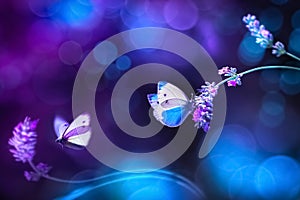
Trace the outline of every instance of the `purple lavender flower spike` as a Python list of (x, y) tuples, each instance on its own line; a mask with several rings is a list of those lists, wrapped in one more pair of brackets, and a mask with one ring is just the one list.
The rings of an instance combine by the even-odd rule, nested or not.
[(224, 74), (224, 76), (229, 77), (235, 76), (237, 73), (237, 69), (232, 67), (231, 66), (227, 73)]
[(205, 132), (208, 132), (213, 115), (213, 99), (217, 94), (218, 87), (216, 86), (214, 82), (212, 83), (206, 82), (206, 85), (201, 86), (201, 87), (200, 91), (199, 89), (200, 95), (194, 97), (194, 101), (196, 109), (194, 110), (193, 117), (193, 121), (195, 122), (195, 126), (198, 128), (202, 128)]
[[(26, 117), (24, 121), (19, 123), (14, 129), (13, 131), (13, 135), (14, 136), (9, 139), (8, 144), (12, 146), (13, 147), (9, 150), (13, 155), (16, 161), (25, 163), (29, 161), (32, 167), (33, 165), (32, 161), (35, 154), (35, 147), (37, 135), (36, 132), (36, 128), (39, 120), (32, 120), (28, 117)], [(27, 181), (39, 181), (40, 178), (48, 174), (52, 167), (44, 163), (40, 163), (32, 168), (36, 171), (24, 171), (24, 175)]]
[(236, 85), (241, 85), (241, 83), (240, 79), (236, 80), (237, 79), (233, 80), (229, 80), (227, 83), (228, 86), (231, 87), (233, 86), (234, 87), (238, 86)]
[(36, 182), (40, 180), (40, 175), (35, 172), (31, 171), (30, 172), (28, 171), (24, 171), (24, 175), (27, 181), (31, 181)]
[(256, 18), (256, 16), (248, 14), (248, 15), (243, 17), (243, 21), (246, 25), (252, 36), (256, 37), (256, 43), (257, 43), (263, 48), (271, 48), (273, 45), (273, 35), (263, 26), (265, 25), (260, 25), (260, 23)]
[(14, 129), (13, 132), (13, 137), (9, 139), (9, 142), (7, 143), (13, 147), (9, 150), (13, 155), (16, 161), (26, 163), (24, 162), (30, 161), (32, 160), (35, 154), (35, 149), (36, 139), (37, 135), (35, 130), (38, 122), (38, 120), (33, 120), (33, 121), (28, 117), (26, 117), (24, 121), (19, 123)]
[(285, 47), (284, 46), (281, 42), (277, 41), (273, 47), (272, 54), (276, 55), (276, 57), (280, 57), (282, 55), (286, 53)]
[(24, 175), (27, 181), (31, 181), (35, 182), (39, 181), (41, 177), (47, 175), (49, 171), (50, 171), (52, 167), (47, 165), (48, 164), (42, 163), (40, 163), (36, 166), (37, 172), (31, 171), (24, 171)]
[(233, 75), (231, 80), (227, 81), (227, 85), (230, 87), (232, 86), (236, 87), (237, 85), (241, 85), (242, 83), (241, 82), (241, 78), (240, 77), (242, 76), (235, 74), (237, 75)]
[(222, 75), (226, 74), (230, 72), (230, 70), (228, 66), (224, 67), (218, 70), (218, 74), (221, 75)]
[(43, 163), (39, 163), (36, 167), (39, 172), (44, 175), (48, 174), (48, 172), (53, 168), (47, 164)]
[[(228, 68), (230, 67), (226, 66), (219, 70), (219, 75), (220, 74), (224, 75), (226, 77), (230, 77), (230, 80), (227, 81), (227, 84), (229, 87), (234, 86), (234, 87), (238, 85), (239, 85), (243, 84), (241, 82), (241, 75), (237, 74), (237, 69), (232, 67)], [(220, 73), (221, 70), (222, 73)]]

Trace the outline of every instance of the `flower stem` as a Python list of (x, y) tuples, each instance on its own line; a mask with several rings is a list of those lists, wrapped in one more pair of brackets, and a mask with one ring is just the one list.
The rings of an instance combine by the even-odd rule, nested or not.
[(288, 52), (285, 53), (285, 54), (299, 61), (300, 61), (300, 58), (296, 56), (295, 55)]
[[(28, 161), (29, 164), (35, 172), (42, 176), (42, 177), (47, 179), (50, 180), (62, 183), (76, 184), (80, 184), (89, 182), (93, 182), (101, 180), (109, 177), (112, 176), (111, 174), (100, 176), (88, 179), (82, 180), (70, 180), (62, 179), (50, 176), (47, 174), (43, 174), (37, 169), (35, 165), (32, 161)], [(122, 172), (116, 172), (118, 173), (114, 173), (113, 175), (115, 175)]]
[[(300, 72), (300, 68), (289, 66), (260, 66), (262, 67), (257, 67), (240, 73), (236, 75), (238, 76), (242, 76), (246, 74), (251, 73), (255, 71), (258, 71), (268, 69), (282, 69), (299, 70)], [(217, 84), (215, 85), (218, 87), (223, 84), (232, 79), (232, 77), (228, 77), (230, 78), (227, 78), (223, 80)], [(295, 56), (291, 54), (290, 54), (290, 56)], [(300, 61), (300, 60), (298, 57), (299, 61)]]

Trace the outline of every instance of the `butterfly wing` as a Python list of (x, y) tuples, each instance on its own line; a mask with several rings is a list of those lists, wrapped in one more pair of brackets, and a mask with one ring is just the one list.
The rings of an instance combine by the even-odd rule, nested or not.
[(69, 144), (68, 146), (72, 148), (72, 144), (82, 147), (80, 146), (84, 146), (83, 147), (87, 146), (91, 136), (90, 119), (90, 115), (86, 113), (79, 115), (67, 128), (62, 136), (67, 142)]
[(159, 81), (157, 88), (157, 94), (151, 94), (147, 95), (149, 103), (154, 110), (153, 113), (154, 117), (163, 124), (169, 127), (176, 127), (182, 124), (186, 117), (190, 114), (192, 110), (192, 106), (184, 92), (177, 87), (169, 83), (164, 81)]
[(176, 127), (181, 125), (191, 112), (192, 112), (193, 108), (192, 104), (189, 101), (187, 104), (180, 106), (179, 106), (164, 110), (162, 113), (162, 123), (167, 126), (170, 127)]
[(91, 128), (88, 126), (80, 126), (82, 127), (78, 127), (65, 134), (64, 133), (64, 137), (67, 141), (67, 142), (75, 145), (84, 147), (88, 145), (91, 135)]
[(86, 127), (90, 125), (90, 115), (86, 113), (84, 113), (80, 115), (74, 119), (74, 120), (65, 131), (65, 133), (71, 132), (72, 130), (83, 126), (83, 127), (87, 126)]
[(58, 116), (57, 115), (54, 119), (54, 124), (53, 124), (55, 132), (58, 138), (61, 138), (63, 134), (69, 126), (69, 123), (62, 118)]
[(188, 100), (187, 96), (184, 93), (184, 92), (177, 87), (170, 83), (163, 81), (159, 81), (158, 84), (157, 98), (159, 102), (160, 103), (161, 103), (167, 100), (172, 99), (179, 99), (183, 101), (187, 102)]
[(173, 108), (176, 107), (181, 106), (185, 106), (188, 102), (184, 100), (175, 98), (171, 99), (169, 99), (164, 101), (160, 104), (162, 108), (163, 107), (165, 109)]
[(160, 105), (158, 101), (158, 97), (157, 94), (148, 94), (147, 97), (149, 102), (151, 106), (154, 110), (153, 111), (153, 115), (156, 119), (157, 120), (161, 122), (162, 124), (162, 118), (163, 120), (162, 113), (164, 110), (161, 105)]
[(153, 109), (157, 108), (159, 104), (158, 102), (158, 98), (157, 94), (148, 94), (147, 97), (148, 101)]

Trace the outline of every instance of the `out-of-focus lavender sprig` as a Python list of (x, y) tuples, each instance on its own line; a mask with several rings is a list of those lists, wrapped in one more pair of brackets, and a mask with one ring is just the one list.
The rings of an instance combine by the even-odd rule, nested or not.
[(273, 44), (273, 35), (266, 29), (264, 25), (260, 25), (260, 23), (256, 18), (256, 16), (248, 14), (248, 15), (243, 17), (243, 21), (250, 32), (252, 36), (256, 37), (256, 43), (258, 43), (261, 47), (266, 48), (271, 48)]
[(32, 162), (33, 159), (35, 154), (35, 148), (37, 136), (36, 129), (39, 120), (31, 120), (31, 118), (30, 117), (26, 117), (24, 121), (19, 123), (14, 129), (13, 131), (13, 135), (14, 136), (9, 139), (8, 144), (13, 147), (10, 150), (14, 157), (17, 162), (21, 162), (25, 163), (27, 162), (35, 169), (35, 173), (34, 171), (25, 171), (24, 174), (25, 178), (29, 181), (37, 181), (43, 176), (47, 175), (51, 168), (51, 167), (46, 164), (42, 163), (37, 164), (39, 165), (34, 166)]
[(241, 85), (242, 84), (241, 79), (241, 75), (237, 74), (237, 70), (236, 68), (225, 66), (227, 67), (224, 67), (219, 70), (218, 69), (218, 74), (220, 75), (224, 75), (226, 77), (230, 77), (230, 78), (227, 82), (227, 84), (229, 87), (234, 86), (234, 87), (238, 85)]
[(281, 42), (277, 41), (273, 47), (272, 54), (276, 55), (276, 57), (280, 57), (281, 55), (286, 54), (286, 51), (284, 46)]
[(49, 171), (50, 171), (52, 167), (44, 163), (40, 163), (35, 167), (37, 171), (24, 171), (24, 175), (25, 177), (28, 181), (32, 181), (36, 182), (40, 180), (41, 177), (47, 175)]
[(258, 43), (261, 47), (266, 48), (273, 48), (272, 53), (278, 57), (279, 57), (282, 55), (287, 53), (284, 46), (281, 42), (277, 41), (274, 46), (273, 43), (273, 36), (271, 32), (265, 28), (265, 26), (260, 24), (259, 19), (258, 21), (255, 15), (247, 14), (249, 15), (247, 15), (243, 17), (243, 21), (250, 32), (252, 36), (256, 37), (256, 43)]
[(48, 175), (48, 174), (52, 167), (44, 163), (40, 163), (36, 165), (32, 161), (35, 155), (35, 146), (37, 141), (37, 137), (36, 128), (39, 120), (33, 120), (32, 121), (30, 117), (26, 117), (24, 121), (20, 122), (13, 130), (13, 136), (9, 139), (8, 144), (13, 147), (9, 150), (13, 155), (16, 161), (19, 162), (28, 163), (34, 171), (24, 171), (24, 175), (27, 181), (31, 181), (35, 182), (39, 181), (41, 177), (54, 181), (64, 183), (73, 183), (78, 184), (91, 182), (100, 180), (105, 178), (107, 176), (101, 176), (83, 180), (67, 180), (58, 178)]
[(33, 120), (33, 121), (28, 117), (26, 117), (24, 121), (19, 123), (14, 129), (13, 132), (13, 137), (9, 139), (9, 142), (7, 143), (13, 147), (9, 150), (13, 155), (14, 156), (16, 161), (25, 163), (32, 160), (35, 154), (35, 147), (37, 134), (36, 133), (36, 128), (38, 121), (39, 120)]
[(200, 87), (202, 88), (197, 91), (200, 92), (200, 95), (196, 95), (194, 98), (195, 108), (193, 115), (193, 121), (195, 122), (195, 126), (198, 128), (202, 128), (205, 132), (208, 132), (213, 115), (213, 100), (214, 98), (217, 94), (218, 88), (213, 81), (213, 83), (206, 82), (205, 85), (204, 85)]

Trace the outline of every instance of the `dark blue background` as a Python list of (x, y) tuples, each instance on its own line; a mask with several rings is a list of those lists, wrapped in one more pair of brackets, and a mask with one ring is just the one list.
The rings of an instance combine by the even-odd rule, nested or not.
[[(262, 65), (287, 65), (300, 66), (300, 64), (285, 55), (279, 58), (271, 55), (271, 50), (262, 50), (249, 35), (241, 20), (244, 15), (251, 13), (257, 16), (273, 34), (276, 39), (282, 41), (290, 52), (300, 56), (300, 20), (299, 7), (296, 1), (281, 0), (255, 1), (220, 0), (206, 1), (202, 0), (188, 1), (124, 1), (120, 0), (106, 1), (71, 0), (63, 1), (13, 0), (0, 2), (0, 85), (1, 169), (0, 194), (5, 199), (51, 199), (69, 193), (76, 186), (52, 182), (44, 179), (37, 183), (27, 182), (23, 176), (23, 171), (31, 168), (26, 164), (16, 163), (9, 152), (8, 140), (15, 125), (27, 116), (39, 119), (36, 162), (43, 161), (53, 166), (51, 175), (67, 179), (78, 177), (85, 177), (95, 174), (107, 174), (115, 171), (98, 162), (86, 151), (77, 151), (63, 149), (54, 142), (56, 138), (53, 128), (53, 117), (58, 114), (71, 121), (72, 117), (71, 102), (73, 83), (79, 68), (86, 55), (100, 42), (117, 33), (137, 27), (154, 26), (170, 28), (188, 35), (200, 43), (207, 51), (220, 68), (227, 65), (237, 67), (239, 71)], [(283, 70), (273, 70), (250, 74), (242, 78), (243, 86), (235, 88), (226, 88), (227, 96), (227, 110), (226, 123), (220, 140), (212, 153), (204, 159), (198, 159), (198, 153), (204, 134), (201, 130), (192, 145), (184, 155), (166, 169), (184, 176), (196, 184), (209, 199), (297, 199), (300, 195), (300, 170), (299, 166), (300, 152), (300, 106), (300, 74)], [(131, 59), (132, 67), (149, 62), (159, 62), (180, 68), (195, 89), (199, 88), (203, 83), (202, 78), (193, 76), (189, 64), (170, 53), (157, 51), (137, 51), (126, 55)], [(135, 141), (137, 146), (115, 129), (110, 130), (112, 134), (110, 139), (123, 148), (138, 152), (148, 151), (161, 147), (174, 137), (177, 131), (167, 128), (150, 142)], [(134, 94), (132, 104), (132, 117), (140, 126), (149, 122), (148, 113), (149, 106), (145, 95), (156, 90), (154, 85), (143, 86)], [(100, 102), (109, 99), (112, 87), (124, 71), (117, 71), (112, 67), (99, 84), (101, 91), (97, 97), (101, 99), (96, 106), (99, 112), (111, 112)], [(122, 193), (120, 184), (115, 184), (97, 191), (97, 197), (103, 199), (130, 198), (125, 195), (116, 195)], [(182, 198), (174, 188), (170, 192), (170, 199)], [(107, 120), (106, 127), (113, 127), (114, 122)], [(187, 198), (186, 193), (182, 192), (183, 198)]]

